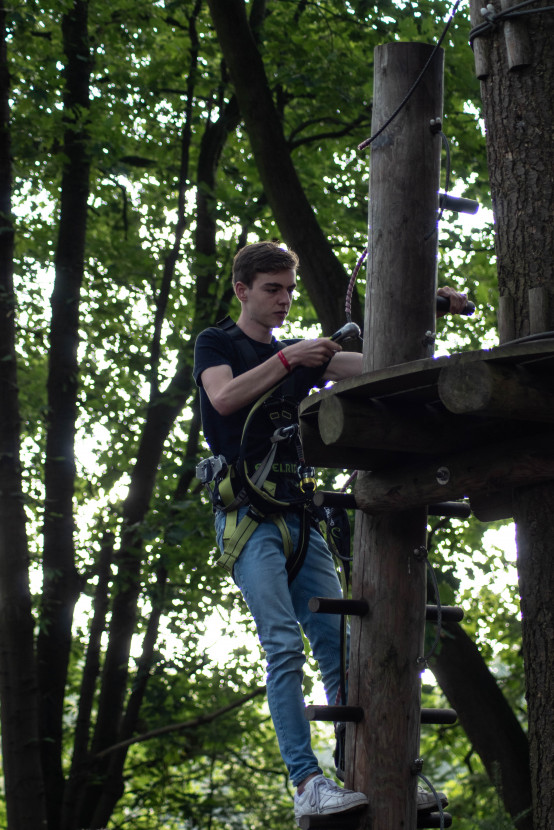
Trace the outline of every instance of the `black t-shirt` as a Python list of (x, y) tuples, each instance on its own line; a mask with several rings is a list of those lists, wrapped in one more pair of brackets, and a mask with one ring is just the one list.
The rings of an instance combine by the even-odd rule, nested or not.
[[(228, 416), (221, 416), (212, 406), (203, 388), (201, 376), (205, 369), (222, 364), (229, 365), (235, 377), (252, 368), (253, 354), (261, 364), (287, 345), (299, 340), (277, 341), (274, 337), (269, 344), (258, 342), (240, 332), (240, 336), (248, 345), (244, 351), (240, 350), (235, 340), (226, 331), (213, 327), (205, 330), (198, 336), (195, 347), (194, 379), (200, 388), (201, 411), (204, 435), (214, 455), (222, 454), (229, 464), (235, 463), (239, 455), (244, 424), (254, 402)], [(246, 456), (250, 473), (265, 456), (271, 447), (270, 439), (276, 427), (282, 424), (278, 417), (281, 412), (294, 423), (298, 423), (297, 405), (314, 387), (320, 385), (327, 363), (315, 368), (299, 367), (289, 374), (267, 404), (261, 406), (252, 419), (247, 432)], [(293, 441), (279, 442), (273, 469), (284, 479), (283, 484), (287, 491), (297, 482), (296, 469), (298, 454)], [(282, 497), (283, 487), (278, 486), (277, 496)]]

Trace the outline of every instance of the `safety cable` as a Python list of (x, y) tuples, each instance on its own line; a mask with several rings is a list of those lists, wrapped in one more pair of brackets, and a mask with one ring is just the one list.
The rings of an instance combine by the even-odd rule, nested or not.
[(501, 348), (505, 346), (528, 342), (538, 341), (546, 339), (554, 339), (554, 331), (544, 331), (514, 339), (500, 343), (497, 348)]
[(436, 790), (428, 778), (420, 771), (417, 776), (422, 779), (429, 788), (432, 794), (435, 799), (438, 809), (440, 821), (440, 826), (441, 830), (444, 830), (445, 825), (444, 820), (444, 813), (442, 805)]
[(362, 265), (368, 253), (368, 248), (366, 247), (359, 258), (350, 278), (345, 297), (345, 315), (348, 323), (352, 323), (351, 306), (353, 291), (357, 276)]
[(546, 6), (535, 8), (526, 8), (538, 0), (523, 0), (523, 2), (504, 10), (496, 12), (491, 3), (481, 10), (482, 14), (485, 19), (483, 22), (475, 26), (469, 33), (469, 42), (473, 47), (473, 42), (475, 38), (490, 33), (495, 27), (497, 23), (511, 19), (554, 10), (554, 6)]
[(378, 130), (370, 137), (358, 145), (358, 150), (362, 150), (369, 146), (391, 123), (398, 115), (407, 103), (416, 89), (433, 60), (445, 37), (448, 31), (460, 4), (462, 0), (456, 0), (443, 30), (430, 55), (419, 74), (401, 102), (392, 114)]
[(445, 177), (444, 200), (438, 216), (437, 223), (441, 223), (440, 222), (444, 213), (446, 200), (450, 187), (451, 165), (451, 161), (450, 146), (446, 135), (441, 128), (440, 134), (446, 158), (445, 165)]
[(445, 151), (446, 160), (445, 163), (445, 184), (443, 196), (444, 197), (442, 206), (439, 206), (439, 211), (436, 222), (435, 227), (424, 236), (425, 241), (432, 237), (437, 231), (445, 210), (446, 198), (449, 192), (450, 187), (451, 167), (451, 159), (450, 146), (447, 137), (441, 127), (441, 120), (437, 119), (431, 126), (432, 133), (440, 133), (442, 144)]
[(421, 560), (425, 556), (425, 563), (429, 572), (433, 586), (433, 591), (437, 605), (437, 621), (435, 634), (435, 638), (428, 652), (421, 657), (417, 657), (418, 664), (424, 668), (427, 668), (429, 661), (435, 652), (440, 640), (442, 632), (442, 608), (438, 584), (433, 567), (429, 561), (427, 554), (427, 549), (422, 547), (414, 551)]

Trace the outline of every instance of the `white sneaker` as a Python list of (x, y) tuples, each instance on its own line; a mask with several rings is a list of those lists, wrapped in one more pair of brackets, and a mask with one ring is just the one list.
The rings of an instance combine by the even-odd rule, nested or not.
[(299, 822), (300, 817), (304, 815), (325, 815), (344, 812), (367, 805), (368, 801), (366, 794), (341, 788), (331, 780), (326, 778), (322, 773), (308, 781), (301, 796), (297, 792), (294, 797), (294, 809), (295, 819)]
[[(417, 794), (417, 810), (423, 812), (438, 811), (437, 801), (434, 795), (420, 787), (418, 787)], [(440, 802), (442, 808), (446, 807), (448, 803), (446, 795), (441, 792), (437, 792), (437, 796)]]

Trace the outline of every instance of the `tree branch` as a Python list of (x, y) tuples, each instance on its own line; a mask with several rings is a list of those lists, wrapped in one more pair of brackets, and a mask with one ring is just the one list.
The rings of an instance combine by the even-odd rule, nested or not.
[(266, 693), (266, 686), (258, 687), (253, 691), (229, 704), (207, 715), (199, 716), (191, 720), (158, 728), (150, 731), (141, 735), (118, 743), (98, 753), (95, 758), (100, 758), (133, 744), (143, 742), (171, 732), (194, 729), (211, 722), (257, 697)]

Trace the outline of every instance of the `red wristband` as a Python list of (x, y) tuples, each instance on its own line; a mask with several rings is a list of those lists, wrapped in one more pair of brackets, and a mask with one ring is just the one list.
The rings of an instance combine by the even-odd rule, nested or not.
[(291, 372), (292, 368), (282, 351), (279, 351), (277, 354), (280, 360), (287, 371), (287, 372)]

